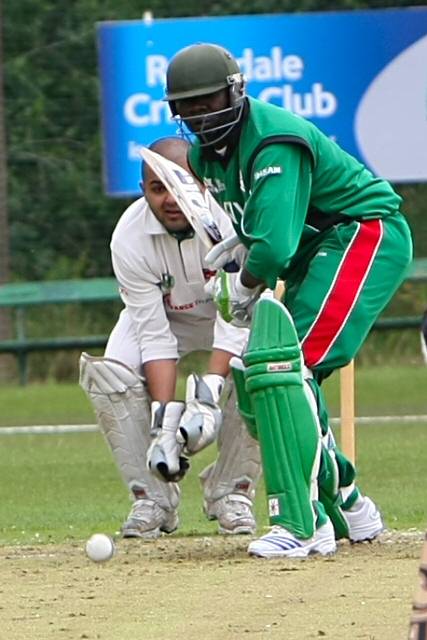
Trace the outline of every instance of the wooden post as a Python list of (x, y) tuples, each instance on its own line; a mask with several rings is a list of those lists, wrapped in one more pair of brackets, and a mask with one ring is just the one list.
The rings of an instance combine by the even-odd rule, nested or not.
[(281, 300), (285, 290), (285, 285), (284, 281), (280, 280), (278, 280), (274, 291), (274, 297), (279, 300)]
[(354, 359), (349, 364), (340, 370), (340, 402), (341, 424), (341, 447), (343, 452), (349, 460), (353, 463), (355, 462), (355, 413), (354, 390)]

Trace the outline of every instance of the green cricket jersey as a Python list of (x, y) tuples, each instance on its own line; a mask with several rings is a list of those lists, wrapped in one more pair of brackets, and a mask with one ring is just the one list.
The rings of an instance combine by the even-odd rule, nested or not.
[(223, 159), (218, 155), (206, 155), (197, 142), (191, 149), (189, 159), (192, 168), (231, 217), (233, 224), (243, 243), (250, 249), (246, 267), (251, 274), (273, 287), (277, 277), (283, 277), (292, 258), (297, 258), (298, 251), (304, 244), (324, 230), (348, 217), (360, 219), (384, 218), (398, 212), (401, 200), (387, 181), (376, 177), (352, 156), (348, 154), (310, 122), (279, 107), (248, 97), (249, 110), (245, 117), (238, 142), (231, 154)]

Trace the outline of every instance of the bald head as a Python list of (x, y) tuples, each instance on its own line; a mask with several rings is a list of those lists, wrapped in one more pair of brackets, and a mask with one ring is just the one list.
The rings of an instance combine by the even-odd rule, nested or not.
[[(185, 139), (176, 137), (166, 137), (155, 141), (148, 148), (169, 160), (174, 162), (188, 171), (189, 171), (187, 160), (187, 155), (190, 144)], [(142, 172), (142, 179), (145, 183), (147, 171), (147, 164), (143, 161)]]

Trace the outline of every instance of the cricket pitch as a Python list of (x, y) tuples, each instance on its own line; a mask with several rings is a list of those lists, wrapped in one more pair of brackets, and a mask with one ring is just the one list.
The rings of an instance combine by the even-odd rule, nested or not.
[(413, 594), (415, 590), (423, 533), (384, 534), (379, 542), (351, 546), (340, 542), (338, 553), (330, 558), (315, 557), (304, 560), (265, 560), (249, 558), (246, 553), (248, 537), (165, 537), (156, 541), (118, 540), (116, 556), (104, 564), (94, 564), (84, 554), (84, 542), (59, 545), (0, 548), (1, 580), (0, 622), (1, 637), (10, 640), (78, 640), (82, 639), (121, 640), (126, 637), (152, 640), (226, 640), (270, 638), (274, 639), (301, 640), (323, 637), (327, 640), (400, 640), (407, 635)]

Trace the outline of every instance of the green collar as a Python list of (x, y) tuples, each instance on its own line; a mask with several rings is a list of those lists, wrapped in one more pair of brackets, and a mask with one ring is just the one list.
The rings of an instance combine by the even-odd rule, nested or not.
[(172, 236), (179, 242), (181, 242), (188, 239), (192, 239), (193, 238), (195, 234), (194, 229), (190, 228), (188, 228), (188, 229), (180, 231), (172, 232), (173, 231), (168, 231), (168, 233)]

